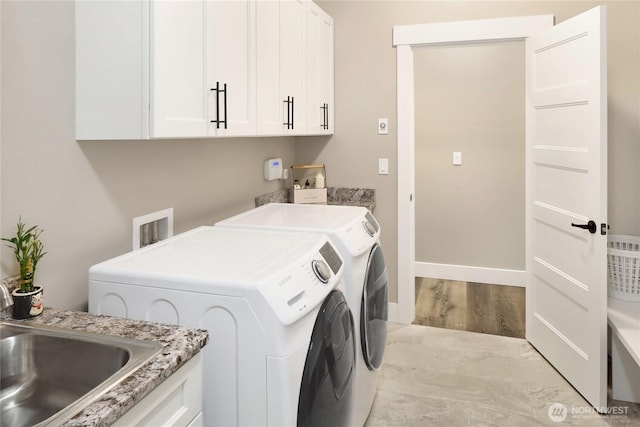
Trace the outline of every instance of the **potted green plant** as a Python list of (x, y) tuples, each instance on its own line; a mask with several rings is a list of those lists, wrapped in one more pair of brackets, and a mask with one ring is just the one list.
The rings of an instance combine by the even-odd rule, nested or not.
[(17, 231), (15, 236), (11, 238), (2, 238), (3, 241), (8, 242), (7, 246), (14, 250), (15, 256), (20, 268), (20, 274), (19, 287), (12, 292), (14, 302), (13, 317), (16, 319), (23, 319), (37, 316), (43, 312), (43, 290), (41, 286), (36, 286), (34, 280), (37, 265), (40, 260), (48, 252), (44, 252), (44, 246), (40, 238), (42, 231), (37, 225), (27, 228), (26, 224), (22, 223), (21, 217), (17, 224)]

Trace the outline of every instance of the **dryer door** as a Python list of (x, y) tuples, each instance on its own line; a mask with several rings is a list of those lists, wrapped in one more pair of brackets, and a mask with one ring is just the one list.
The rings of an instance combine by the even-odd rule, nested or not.
[(367, 268), (361, 306), (360, 332), (362, 351), (366, 365), (371, 370), (377, 369), (381, 366), (386, 341), (388, 312), (388, 274), (381, 247), (377, 243), (371, 251)]
[(352, 402), (352, 385), (355, 372), (355, 346), (353, 318), (342, 292), (334, 290), (326, 298), (320, 310), (314, 326), (303, 374), (299, 399), (297, 423), (298, 427), (307, 426), (348, 426)]

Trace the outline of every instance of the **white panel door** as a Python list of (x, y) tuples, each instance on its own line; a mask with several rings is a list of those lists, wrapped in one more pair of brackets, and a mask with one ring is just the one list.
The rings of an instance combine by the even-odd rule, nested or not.
[(206, 137), (207, 128), (205, 76), (205, 18), (204, 1), (183, 1), (161, 1), (151, 2), (151, 62), (151, 137), (157, 138), (170, 137)]
[(206, 45), (207, 57), (207, 73), (209, 129), (209, 136), (222, 136), (255, 135), (256, 46), (255, 31), (255, 0), (228, 1), (206, 1), (207, 29)]
[[(526, 40), (527, 90), (526, 166), (527, 170), (527, 338), (582, 395), (597, 409), (606, 408), (606, 322), (607, 286), (606, 263), (607, 182), (606, 9), (599, 6)], [(591, 220), (595, 229), (589, 230), (576, 227), (588, 225)]]

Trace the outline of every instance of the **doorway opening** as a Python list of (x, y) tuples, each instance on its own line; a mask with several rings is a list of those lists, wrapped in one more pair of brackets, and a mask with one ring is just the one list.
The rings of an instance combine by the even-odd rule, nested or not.
[[(433, 264), (446, 265), (455, 276), (460, 265), (472, 272), (476, 266), (523, 271), (525, 266), (525, 110), (525, 51), (523, 41), (499, 41), (414, 48), (415, 132), (415, 239), (416, 275), (431, 277)], [(524, 288), (478, 283), (476, 279), (465, 281), (416, 279), (416, 320), (417, 324), (524, 338)]]
[[(414, 49), (426, 46), (436, 46), (444, 44), (466, 44), (476, 42), (521, 40), (545, 28), (553, 26), (553, 15), (507, 18), (500, 19), (403, 26), (393, 28), (394, 44), (397, 48), (398, 144), (397, 164), (409, 167), (398, 167), (398, 322), (411, 323), (415, 317), (416, 242), (414, 233), (416, 221), (415, 216), (415, 142), (416, 132), (414, 69)], [(505, 269), (504, 276), (510, 278), (516, 275), (520, 281), (524, 273)], [(494, 270), (487, 273), (494, 276)], [(429, 276), (424, 273), (419, 276)]]

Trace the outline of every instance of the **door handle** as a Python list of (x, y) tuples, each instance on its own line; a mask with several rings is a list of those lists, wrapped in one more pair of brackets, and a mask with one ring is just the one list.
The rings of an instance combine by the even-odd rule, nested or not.
[(595, 222), (591, 220), (586, 224), (579, 224), (571, 223), (571, 226), (579, 228), (588, 230), (591, 234), (595, 234), (597, 230), (597, 226)]

